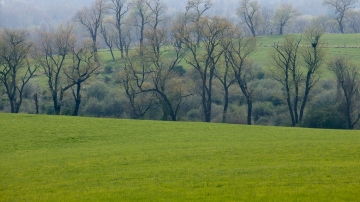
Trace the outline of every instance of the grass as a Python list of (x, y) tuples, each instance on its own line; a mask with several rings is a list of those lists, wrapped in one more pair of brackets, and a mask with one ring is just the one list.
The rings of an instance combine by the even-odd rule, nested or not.
[[(326, 49), (328, 54), (327, 59), (333, 58), (335, 56), (348, 56), (355, 63), (360, 63), (360, 34), (325, 34), (323, 37), (324, 41), (327, 45)], [(266, 68), (268, 68), (271, 63), (271, 58), (270, 60), (269, 54), (272, 50), (271, 46), (279, 42), (280, 44), (283, 40), (284, 36), (277, 35), (271, 36), (259, 37), (257, 44), (259, 45), (255, 52), (250, 57), (255, 61)]]
[(125, 120), (26, 115), (0, 114), (0, 201), (357, 201), (360, 194), (360, 152), (359, 148), (360, 138), (360, 131), (324, 130), (216, 124)]
[[(344, 55), (349, 56), (354, 63), (360, 63), (360, 34), (325, 34), (323, 37), (324, 42), (328, 45), (326, 49), (328, 53), (327, 59), (333, 58), (335, 56), (339, 56)], [(269, 54), (272, 50), (271, 46), (279, 42), (280, 44), (283, 40), (285, 35), (275, 35), (271, 36), (262, 36), (257, 38), (257, 42), (258, 46), (256, 50), (250, 57), (252, 59), (262, 66), (267, 69), (271, 63), (271, 58), (270, 60)], [(111, 55), (109, 50), (103, 50), (99, 53), (104, 61), (111, 61)], [(181, 65), (186, 69), (192, 68), (182, 59)], [(120, 55), (119, 51), (115, 50), (114, 53), (116, 58), (118, 59)], [(116, 65), (114, 66), (118, 67), (121, 65)]]
[[(324, 39), (328, 45), (327, 52), (328, 50), (328, 59), (335, 56), (344, 55), (349, 56), (354, 63), (360, 63), (360, 34), (325, 34)], [(254, 53), (249, 57), (252, 59), (262, 66), (263, 66), (265, 70), (268, 69), (271, 60), (268, 53), (272, 50), (271, 46), (275, 43), (283, 41), (284, 36), (278, 35), (268, 36), (258, 37), (258, 41), (257, 44), (259, 45)], [(99, 54), (102, 60), (105, 61), (105, 66), (108, 65), (112, 66), (115, 71), (119, 70), (123, 65), (116, 61), (112, 61), (110, 51), (106, 49), (99, 50)], [(37, 83), (41, 86), (47, 88), (47, 82), (46, 77), (43, 76), (43, 70), (41, 67), (36, 74), (38, 75), (32, 81)], [(185, 69), (192, 69), (183, 59), (180, 64)], [(116, 60), (120, 59), (120, 51), (115, 49), (114, 53)], [(104, 81), (104, 76), (100, 74), (96, 79), (96, 80)], [(359, 48), (343, 48), (344, 45), (349, 46), (355, 46)], [(332, 74), (324, 70), (325, 74), (325, 78)], [(118, 77), (117, 73), (114, 77)]]

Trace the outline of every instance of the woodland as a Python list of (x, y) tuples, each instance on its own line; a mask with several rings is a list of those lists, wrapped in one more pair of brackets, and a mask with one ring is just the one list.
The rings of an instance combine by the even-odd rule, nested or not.
[[(52, 6), (48, 6), (45, 1), (34, 1), (5, 1), (0, 3), (0, 108), (1, 112), (85, 116), (174, 121), (195, 121), (284, 126), (298, 126), (316, 128), (359, 129), (360, 115), (360, 19), (359, 2), (355, 0), (324, 0), (316, 7), (317, 13), (311, 10), (303, 14), (304, 3), (308, 7), (311, 2), (299, 1), (295, 4), (281, 2), (271, 5), (255, 0), (228, 1), (224, 4), (234, 9), (221, 10), (218, 1), (202, 0), (187, 0), (180, 6), (171, 1), (159, 0), (96, 0), (90, 3), (83, 1), (52, 1)], [(27, 12), (37, 13), (39, 16), (26, 17)]]

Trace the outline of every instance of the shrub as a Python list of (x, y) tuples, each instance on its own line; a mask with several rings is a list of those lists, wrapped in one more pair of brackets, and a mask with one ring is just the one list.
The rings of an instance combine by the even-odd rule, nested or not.
[(88, 98), (95, 98), (99, 101), (103, 100), (109, 93), (109, 89), (107, 85), (103, 83), (98, 82), (88, 87), (86, 91), (86, 94)]
[(338, 111), (337, 106), (329, 106), (331, 105), (314, 110), (309, 111), (301, 125), (305, 127), (314, 128), (318, 128), (337, 129), (346, 129), (347, 127), (346, 122), (346, 118)]
[(103, 113), (102, 108), (102, 103), (97, 100), (98, 99), (91, 98), (90, 99), (86, 105), (84, 111), (85, 115), (91, 116), (95, 116), (98, 117), (102, 116)]
[(113, 68), (111, 64), (107, 64), (104, 68), (104, 72), (105, 74), (109, 74), (113, 73)]
[(273, 116), (274, 112), (274, 105), (270, 102), (258, 102), (254, 104), (253, 109), (253, 113), (254, 121), (256, 122), (262, 117), (268, 117)]
[(126, 101), (124, 100), (108, 100), (104, 105), (102, 109), (103, 113), (104, 116), (111, 117), (122, 117), (120, 116), (124, 113), (126, 105)]
[(187, 112), (187, 119), (190, 121), (202, 121), (202, 113), (201, 109), (191, 109), (191, 110)]

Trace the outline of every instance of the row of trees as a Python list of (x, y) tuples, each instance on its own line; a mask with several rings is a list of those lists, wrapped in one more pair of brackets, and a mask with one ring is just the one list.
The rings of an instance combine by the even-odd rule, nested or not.
[(60, 114), (60, 109), (65, 90), (71, 90), (76, 104), (73, 115), (77, 115), (81, 101), (81, 86), (101, 65), (93, 60), (95, 54), (92, 50), (92, 45), (85, 41), (83, 42), (78, 41), (74, 35), (72, 26), (61, 27), (61, 26), (51, 32), (39, 32), (39, 39), (36, 41), (30, 41), (28, 32), (21, 30), (11, 30), (9, 29), (1, 30), (0, 49), (0, 80), (3, 86), (9, 101), (12, 113), (18, 113), (23, 100), (23, 96), (24, 88), (31, 78), (37, 76), (35, 73), (39, 68), (46, 77), (49, 89), (50, 89), (54, 104), (54, 114)]
[[(159, 27), (167, 26), (172, 23), (183, 23), (185, 17), (185, 21), (194, 22), (198, 22), (205, 12), (209, 10), (212, 5), (211, 0), (189, 0), (184, 12), (177, 15), (171, 19), (166, 12), (167, 5), (161, 0), (134, 0), (130, 1), (124, 0), (96, 0), (91, 7), (85, 7), (76, 13), (73, 20), (84, 26), (93, 41), (93, 46), (95, 53), (97, 49), (98, 34), (101, 33), (106, 44), (110, 50), (114, 60), (113, 51), (115, 47), (120, 50), (122, 59), (124, 54), (128, 54), (129, 47), (136, 41), (139, 41), (134, 45), (143, 47), (145, 29), (150, 28), (155, 29)], [(296, 24), (290, 32), (295, 33), (302, 33), (306, 26), (316, 26), (327, 32), (335, 32), (340, 31), (341, 33), (350, 32), (359, 33), (360, 11), (355, 9), (358, 0), (324, 0), (323, 4), (329, 6), (334, 12), (332, 17), (324, 16), (318, 16), (311, 19), (299, 18), (300, 14), (292, 4), (283, 4), (274, 10), (261, 7), (257, 0), (242, 0), (236, 11), (238, 17), (243, 24), (243, 31), (247, 32), (254, 37), (260, 35), (283, 34), (285, 29), (292, 23)], [(198, 33), (198, 38), (197, 45), (201, 41)]]
[[(211, 17), (203, 15), (211, 6), (210, 1), (189, 1), (185, 12), (169, 24), (164, 11), (165, 6), (161, 0), (146, 1), (140, 0), (130, 6), (126, 6), (125, 1), (113, 1), (97, 0), (91, 8), (84, 8), (75, 15), (74, 21), (83, 26), (90, 36), (90, 41), (77, 39), (73, 25), (62, 26), (49, 31), (39, 31), (35, 40), (31, 40), (25, 31), (2, 29), (0, 45), (0, 80), (11, 107), (11, 112), (18, 113), (20, 108), (24, 89), (31, 77), (44, 75), (50, 91), (54, 114), (60, 114), (64, 96), (72, 96), (74, 101), (73, 115), (78, 115), (82, 98), (84, 83), (93, 75), (104, 71), (97, 51), (97, 34), (101, 32), (114, 60), (114, 53), (111, 48), (113, 43), (119, 48), (120, 58), (117, 64), (121, 67), (118, 82), (122, 88), (128, 103), (132, 118), (141, 118), (156, 105), (162, 112), (162, 119), (176, 121), (188, 98), (193, 97), (200, 98), (203, 121), (211, 122), (214, 103), (222, 104), (222, 121), (227, 122), (229, 104), (231, 104), (231, 92), (235, 85), (242, 94), (247, 109), (246, 124), (252, 124), (254, 120), (253, 104), (258, 98), (256, 80), (262, 78), (263, 71), (259, 71), (255, 68), (256, 64), (249, 57), (256, 49), (256, 37), (248, 37), (240, 27), (232, 23), (226, 18), (215, 16)], [(273, 78), (281, 85), (289, 116), (294, 127), (303, 121), (311, 92), (320, 78), (320, 68), (325, 62), (325, 52), (322, 40), (323, 30), (319, 27), (308, 27), (303, 37), (287, 36), (283, 42), (274, 45), (270, 57), (272, 62), (269, 77)], [(360, 118), (358, 98), (359, 94), (359, 70), (345, 58), (336, 58), (327, 64), (330, 70), (335, 73), (338, 81), (338, 102), (347, 122), (347, 128), (354, 128)], [(122, 18), (128, 12), (135, 13), (134, 23), (138, 34), (138, 46), (130, 46), (131, 38), (124, 38)], [(115, 35), (110, 34), (104, 24), (105, 14), (117, 6), (115, 27), (119, 27)], [(223, 99), (214, 100), (214, 93), (223, 92)], [(189, 69), (183, 69), (184, 64)], [(41, 73), (35, 75), (36, 70)]]

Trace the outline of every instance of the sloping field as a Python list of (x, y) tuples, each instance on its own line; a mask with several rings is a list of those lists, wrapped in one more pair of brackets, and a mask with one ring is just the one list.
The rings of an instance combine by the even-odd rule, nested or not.
[(0, 114), (0, 201), (358, 201), (360, 194), (360, 131), (323, 130), (197, 123), (184, 123), (84, 118), (78, 118), (59, 116), (47, 116)]
[[(354, 63), (360, 63), (360, 34), (325, 34), (323, 37), (323, 42), (325, 43), (327, 54), (327, 60), (328, 60), (334, 57), (342, 56), (346, 56), (350, 58)], [(252, 59), (267, 68), (271, 62), (269, 55), (270, 52), (273, 51), (272, 46), (277, 43), (282, 43), (285, 36), (277, 35), (271, 36), (258, 37), (258, 46), (255, 52), (251, 56)], [(304, 37), (301, 43), (305, 44), (307, 43)], [(297, 36), (299, 37), (302, 35), (298, 34)]]

